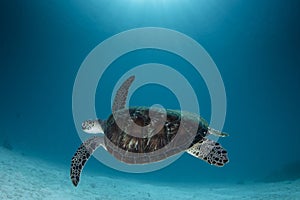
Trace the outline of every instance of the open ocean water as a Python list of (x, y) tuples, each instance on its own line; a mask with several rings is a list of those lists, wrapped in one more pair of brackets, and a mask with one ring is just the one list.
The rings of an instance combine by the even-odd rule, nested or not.
[[(296, 0), (253, 1), (157, 0), (102, 0), (72, 1), (46, 0), (16, 1), (2, 0), (0, 4), (1, 27), (0, 32), (0, 89), (1, 93), (0, 106), (0, 199), (197, 199), (300, 199), (300, 133), (299, 129), (300, 95), (300, 2)], [(148, 63), (157, 70), (152, 73), (144, 73), (140, 76), (131, 71), (142, 82), (143, 78), (169, 80), (178, 91), (182, 91), (181, 83), (174, 78), (173, 73), (163, 71), (170, 67), (187, 80), (194, 91), (202, 117), (221, 128), (222, 122), (210, 120), (214, 114), (220, 116), (225, 104), (226, 115), (223, 128), (230, 136), (218, 140), (228, 152), (230, 162), (221, 168), (212, 166), (185, 153), (173, 163), (163, 168), (147, 173), (127, 173), (105, 165), (93, 157), (88, 161), (83, 171), (78, 187), (73, 186), (69, 176), (71, 158), (81, 143), (81, 137), (90, 137), (79, 129), (82, 121), (75, 120), (74, 115), (88, 120), (89, 109), (94, 108), (98, 118), (105, 119), (111, 114), (111, 100), (115, 86), (127, 72), (138, 66)], [(208, 88), (206, 80), (188, 61), (189, 55), (193, 56), (198, 55), (191, 49), (184, 51), (186, 43), (182, 40), (167, 42), (170, 38), (167, 34), (159, 38), (154, 32), (148, 31), (147, 27), (162, 30), (172, 30), (191, 38), (202, 46), (214, 62), (220, 76), (212, 77), (211, 88), (218, 88), (221, 79), (225, 89), (226, 99), (222, 102), (222, 95)], [(131, 95), (128, 106), (150, 106), (159, 104), (166, 108), (179, 109), (182, 103), (177, 94), (170, 88), (153, 82), (130, 91)], [(97, 61), (92, 63), (97, 65), (111, 59), (101, 77), (91, 71), (86, 81), (80, 80), (82, 84), (78, 88), (75, 84), (85, 59), (95, 47), (115, 35), (129, 30), (144, 29), (146, 34), (138, 37), (133, 41), (125, 39), (118, 43), (109, 43), (104, 49), (104, 55), (98, 54)], [(143, 48), (139, 46), (134, 50), (120, 56), (122, 49), (136, 44), (140, 45), (140, 41), (150, 42), (155, 47), (166, 43), (181, 47), (187, 58), (183, 58), (172, 52), (156, 48)], [(194, 112), (192, 98), (183, 95), (184, 101), (188, 111)], [(93, 92), (89, 82), (94, 77), (100, 79)], [(95, 105), (73, 103), (76, 97)], [(213, 109), (212, 93), (216, 94), (217, 102)], [(110, 58), (110, 51), (120, 55), (115, 59)], [(83, 91), (94, 94), (93, 98), (87, 97)]]

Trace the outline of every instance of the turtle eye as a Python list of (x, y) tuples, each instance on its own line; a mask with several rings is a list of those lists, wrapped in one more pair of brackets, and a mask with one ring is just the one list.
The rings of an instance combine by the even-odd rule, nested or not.
[(82, 129), (85, 130), (90, 130), (92, 126), (93, 122), (90, 120), (88, 120), (82, 123)]
[(89, 125), (90, 125), (90, 130), (93, 126), (94, 127), (95, 124), (92, 120)]

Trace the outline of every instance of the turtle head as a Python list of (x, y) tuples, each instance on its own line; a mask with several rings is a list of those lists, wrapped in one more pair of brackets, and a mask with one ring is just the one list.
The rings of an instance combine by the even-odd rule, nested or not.
[(97, 119), (95, 120), (87, 120), (82, 123), (82, 130), (87, 133), (93, 134), (104, 133), (103, 129), (102, 128), (102, 121)]

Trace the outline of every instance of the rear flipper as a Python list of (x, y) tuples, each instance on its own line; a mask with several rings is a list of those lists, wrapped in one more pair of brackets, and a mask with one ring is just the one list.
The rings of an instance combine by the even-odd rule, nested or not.
[(98, 147), (103, 146), (104, 146), (104, 138), (100, 136), (96, 136), (89, 139), (80, 145), (80, 147), (78, 148), (71, 161), (70, 177), (74, 186), (77, 186), (79, 182), (81, 172), (86, 163), (92, 154)]
[(212, 165), (218, 166), (221, 167), (225, 165), (229, 160), (227, 155), (227, 151), (218, 143), (214, 141), (204, 138), (202, 140), (191, 147), (186, 152), (198, 158), (203, 160)]

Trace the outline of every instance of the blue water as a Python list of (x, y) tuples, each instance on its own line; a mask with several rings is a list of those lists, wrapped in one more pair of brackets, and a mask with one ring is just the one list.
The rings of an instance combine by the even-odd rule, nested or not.
[[(55, 163), (63, 164), (69, 170), (70, 159), (81, 142), (75, 128), (72, 112), (72, 91), (77, 72), (81, 64), (90, 51), (101, 42), (113, 35), (129, 29), (143, 27), (160, 27), (172, 29), (188, 35), (203, 46), (217, 65), (225, 85), (227, 98), (227, 114), (224, 129), (231, 137), (219, 139), (221, 143), (229, 151), (230, 163), (222, 168), (213, 167), (186, 154), (171, 165), (161, 170), (145, 174), (130, 174), (110, 169), (94, 159), (89, 160), (84, 173), (97, 172), (104, 176), (126, 178), (148, 182), (177, 183), (235, 182), (247, 180), (259, 180), (288, 164), (299, 160), (300, 150), (299, 146), (300, 138), (299, 126), (300, 98), (299, 92), (300, 86), (300, 5), (299, 1), (206, 1), (202, 0), (186, 1), (144, 1), (140, 0), (116, 1), (43, 1), (33, 0), (31, 1), (1, 1), (1, 29), (0, 33), (1, 67), (0, 89), (1, 93), (0, 140), (8, 142), (14, 150), (22, 151)], [(167, 52), (148, 49), (129, 53), (121, 57), (110, 66), (99, 83), (98, 90), (103, 92), (96, 94), (96, 109), (99, 117), (106, 118), (110, 113), (110, 98), (114, 85), (123, 74), (134, 66), (151, 62), (163, 63), (176, 69), (189, 80), (201, 102), (201, 116), (210, 120), (211, 112), (209, 94), (203, 80), (187, 62)], [(166, 88), (155, 85), (147, 85), (136, 91), (130, 101), (130, 105), (150, 105), (158, 103), (166, 107), (177, 108), (178, 103), (174, 95)]]

